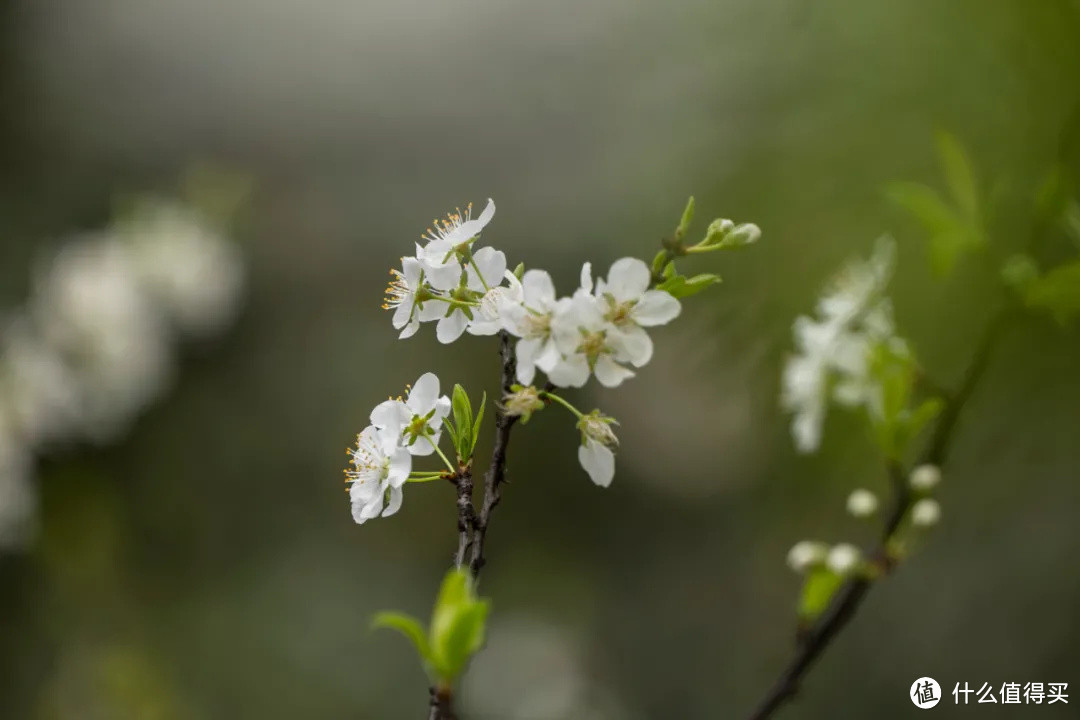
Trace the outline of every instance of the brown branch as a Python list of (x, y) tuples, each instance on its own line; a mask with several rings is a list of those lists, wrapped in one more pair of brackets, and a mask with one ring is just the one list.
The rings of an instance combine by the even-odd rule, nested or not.
[[(798, 649), (751, 717), (752, 720), (766, 720), (796, 695), (803, 678), (815, 662), (854, 616), (864, 600), (872, 584), (870, 579), (856, 578), (846, 582), (833, 598), (826, 610), (811, 627), (800, 634)], [(919, 463), (941, 464), (947, 456), (961, 412), (984, 374), (995, 346), (1011, 315), (1008, 310), (1003, 310), (994, 317), (986, 328), (958, 390), (949, 398)], [(893, 492), (892, 505), (883, 527), (879, 543), (867, 554), (885, 570), (891, 566), (887, 545), (911, 508), (914, 499), (906, 481), (907, 474), (898, 463), (890, 463), (888, 469)]]
[(499, 332), (501, 365), (501, 390), (499, 402), (494, 403), (496, 434), (489, 467), (485, 476), (483, 501), (479, 515), (475, 518), (470, 567), (473, 577), (478, 579), (486, 560), (484, 555), (486, 536), (492, 513), (501, 500), (501, 487), (505, 480), (506, 459), (511, 430), (517, 419), (506, 415), (501, 407), (502, 396), (511, 391), (511, 387), (516, 381), (516, 360), (511, 337), (507, 332)]
[(466, 562), (468, 558), (468, 552), (472, 544), (476, 518), (473, 502), (473, 482), (471, 465), (466, 465), (459, 468), (458, 472), (450, 478), (456, 489), (456, 503), (458, 514), (458, 524), (459, 540), (454, 562), (456, 568), (461, 568)]
[(454, 712), (452, 705), (452, 693), (448, 688), (442, 687), (429, 687), (430, 696), (429, 707), (430, 705), (429, 720), (457, 720), (457, 716)]

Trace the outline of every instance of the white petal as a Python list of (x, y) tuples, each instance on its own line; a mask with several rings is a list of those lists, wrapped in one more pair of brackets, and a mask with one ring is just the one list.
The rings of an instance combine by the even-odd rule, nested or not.
[(392, 318), (392, 326), (396, 329), (402, 329), (409, 323), (412, 313), (414, 301), (412, 297), (408, 297), (399, 305), (395, 309)]
[[(471, 264), (466, 267), (469, 288), (480, 291), (500, 285), (506, 271), (506, 258), (504, 253), (491, 247), (485, 247), (473, 253), (473, 262), (476, 267)], [(476, 276), (479, 269), (480, 277)]]
[(448, 396), (444, 395), (438, 398), (435, 403), (435, 413), (432, 418), (431, 423), (435, 426), (436, 432), (441, 431), (441, 419), (449, 414), (451, 407), (451, 401)]
[(454, 237), (457, 242), (463, 242), (478, 235), (491, 220), (495, 213), (495, 203), (489, 198), (487, 204), (482, 212), (478, 217), (465, 222), (454, 232)]
[(418, 317), (420, 322), (427, 322), (440, 319), (445, 316), (448, 308), (448, 304), (439, 300), (427, 300), (419, 307)]
[(591, 270), (591, 262), (587, 262), (583, 264), (580, 274), (580, 288), (591, 294), (594, 288)]
[(418, 319), (414, 316), (410, 322), (403, 328), (399, 334), (399, 339), (406, 339), (413, 336), (419, 328), (420, 324)]
[(632, 311), (633, 319), (641, 326), (654, 326), (666, 324), (679, 315), (681, 308), (679, 301), (668, 293), (661, 290), (650, 290), (645, 292), (641, 299), (634, 307)]
[(554, 341), (549, 338), (545, 343), (539, 355), (534, 359), (537, 366), (546, 373), (549, 369), (558, 363), (562, 358)]
[(791, 429), (797, 449), (803, 453), (811, 453), (817, 450), (820, 444), (823, 416), (818, 412), (811, 411), (798, 413), (793, 419)]
[(622, 301), (635, 300), (641, 297), (648, 288), (651, 278), (648, 266), (640, 259), (627, 257), (620, 259), (613, 263), (609, 271), (607, 281), (607, 291), (614, 295), (616, 299)]
[(389, 501), (385, 509), (382, 513), (382, 517), (388, 517), (393, 515), (398, 512), (401, 507), (403, 500), (403, 490), (399, 487), (391, 487), (389, 490)]
[(553, 282), (549, 274), (542, 270), (531, 269), (525, 272), (522, 279), (523, 297), (526, 304), (534, 310), (543, 310), (553, 303), (556, 296)]
[(614, 476), (614, 454), (607, 446), (588, 438), (583, 445), (579, 446), (578, 453), (579, 462), (596, 485), (607, 488), (611, 483)]
[(518, 382), (523, 385), (531, 385), (535, 379), (536, 365), (530, 361), (524, 361), (519, 358), (516, 367), (516, 377)]
[(411, 471), (412, 461), (412, 456), (406, 448), (399, 447), (394, 449), (391, 458), (387, 480), (391, 487), (401, 487), (406, 482)]
[(404, 403), (398, 400), (387, 400), (376, 406), (371, 412), (370, 420), (373, 425), (379, 428), (383, 428), (398, 434), (411, 418), (411, 413)]
[(589, 368), (587, 360), (583, 354), (575, 354), (567, 357), (546, 372), (552, 383), (559, 387), (581, 387), (587, 382), (589, 375)]
[(427, 415), (434, 407), (440, 391), (440, 383), (438, 377), (433, 373), (429, 372), (420, 376), (411, 388), (406, 404), (413, 414), (423, 416)]
[(634, 376), (634, 372), (620, 365), (613, 360), (610, 355), (601, 355), (595, 363), (594, 371), (597, 379), (603, 386), (611, 388), (619, 386), (625, 380)]
[(452, 260), (448, 263), (441, 266), (436, 266), (428, 265), (425, 277), (428, 283), (437, 290), (444, 291), (448, 291), (457, 287), (460, 283), (462, 269), (458, 262)]
[(629, 328), (609, 331), (608, 337), (620, 360), (626, 360), (636, 367), (641, 367), (648, 363), (653, 354), (653, 343), (646, 331), (639, 327), (633, 326)]
[(454, 309), (450, 315), (439, 320), (436, 332), (438, 340), (444, 344), (449, 344), (460, 338), (468, 323), (468, 319), (460, 309)]
[(402, 257), (402, 276), (407, 286), (411, 289), (415, 289), (418, 287), (421, 273), (423, 269), (423, 264), (416, 257)]
[[(424, 437), (418, 437), (410, 444), (405, 447), (412, 456), (425, 457), (434, 454), (434, 444), (431, 439)], [(437, 438), (434, 440), (437, 442)]]

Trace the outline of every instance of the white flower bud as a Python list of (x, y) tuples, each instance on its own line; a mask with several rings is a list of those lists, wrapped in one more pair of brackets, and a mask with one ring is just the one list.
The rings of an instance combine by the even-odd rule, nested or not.
[(840, 575), (846, 575), (856, 568), (861, 561), (862, 555), (860, 550), (853, 545), (846, 543), (841, 543), (832, 547), (827, 556), (826, 563), (831, 570)]
[(924, 464), (915, 468), (911, 473), (909, 479), (910, 486), (915, 490), (922, 492), (930, 491), (940, 483), (942, 478), (940, 468), (932, 464)]
[(848, 512), (853, 516), (859, 518), (865, 518), (870, 516), (877, 512), (879, 505), (878, 499), (871, 491), (861, 488), (852, 492), (848, 498), (846, 507)]
[(806, 540), (796, 543), (789, 551), (787, 557), (787, 565), (796, 572), (802, 573), (812, 566), (824, 562), (829, 549), (824, 543)]
[(939, 522), (941, 515), (941, 509), (940, 505), (936, 500), (929, 498), (924, 498), (915, 503), (911, 511), (912, 522), (915, 526), (922, 527), (931, 527)]

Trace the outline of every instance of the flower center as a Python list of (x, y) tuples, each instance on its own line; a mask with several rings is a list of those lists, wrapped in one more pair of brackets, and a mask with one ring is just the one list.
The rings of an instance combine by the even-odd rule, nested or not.
[(599, 356), (607, 352), (606, 335), (604, 331), (595, 331), (591, 332), (582, 330), (582, 338), (577, 350), (588, 358), (590, 364), (595, 362)]
[(531, 339), (540, 338), (546, 338), (550, 335), (551, 329), (551, 317), (550, 313), (542, 313), (534, 311), (530, 309), (524, 317), (523, 323), (524, 327), (524, 336)]
[(609, 296), (607, 299), (608, 306), (608, 310), (605, 316), (606, 320), (616, 326), (624, 326), (629, 324), (633, 324), (632, 313), (634, 305), (634, 301), (628, 301), (619, 303)]

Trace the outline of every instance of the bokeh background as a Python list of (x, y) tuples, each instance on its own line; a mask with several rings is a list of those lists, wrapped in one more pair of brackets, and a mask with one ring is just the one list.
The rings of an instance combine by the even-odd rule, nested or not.
[[(705, 256), (697, 267), (722, 273), (724, 284), (693, 300), (677, 323), (658, 331), (655, 360), (618, 392), (592, 386), (575, 397), (620, 417), (622, 445), (613, 487), (596, 489), (576, 464), (574, 428), (560, 413), (542, 414), (512, 438), (509, 485), (493, 522), (482, 591), (495, 600), (489, 647), (464, 683), (460, 710), (468, 720), (574, 720), (745, 717), (788, 657), (799, 580), (783, 565), (787, 547), (800, 538), (864, 540), (872, 533), (842, 513), (852, 487), (885, 488), (882, 467), (860, 426), (834, 412), (820, 455), (796, 456), (776, 398), (793, 317), (808, 310), (831, 272), (886, 230), (898, 237), (901, 263), (893, 286), (898, 322), (935, 379), (954, 384), (1000, 292), (993, 263), (972, 258), (946, 283), (931, 277), (919, 226), (883, 200), (882, 187), (901, 178), (940, 185), (932, 135), (949, 129), (968, 147), (985, 188), (994, 187), (993, 258), (1023, 244), (1036, 182), (1057, 157), (1060, 136), (1080, 98), (1080, 3), (1070, 0), (759, 0), (616, 2), (250, 0), (181, 2), (13, 0), (3, 4), (0, 94), (0, 300), (6, 308), (24, 301), (35, 258), (69, 234), (106, 223), (116, 193), (170, 189), (189, 162), (208, 159), (250, 174), (257, 186), (236, 233), (248, 263), (249, 293), (238, 325), (218, 341), (186, 346), (175, 384), (121, 442), (105, 447), (70, 445), (38, 463), (39, 535), (26, 551), (0, 557), (0, 717), (17, 719), (408, 718), (424, 715), (427, 684), (406, 642), (367, 630), (370, 613), (390, 606), (425, 616), (456, 539), (451, 487), (411, 486), (400, 515), (356, 528), (341, 488), (343, 452), (375, 403), (429, 369), (476, 392), (497, 390), (496, 342), (474, 337), (440, 348), (429, 329), (400, 343), (379, 306), (387, 270), (437, 214), (494, 196), (499, 211), (484, 238), (528, 266), (548, 268), (568, 292), (582, 262), (651, 255), (693, 193), (702, 219), (727, 216), (763, 227), (762, 243), (744, 253)], [(1080, 340), (1048, 320), (1033, 317), (1007, 333), (958, 430), (941, 494), (945, 517), (931, 544), (876, 590), (783, 718), (907, 717), (918, 711), (904, 698), (913, 679), (928, 674), (943, 683), (1080, 682), (1080, 381)], [(943, 716), (1073, 717), (1079, 697), (1052, 707), (937, 707)]]

